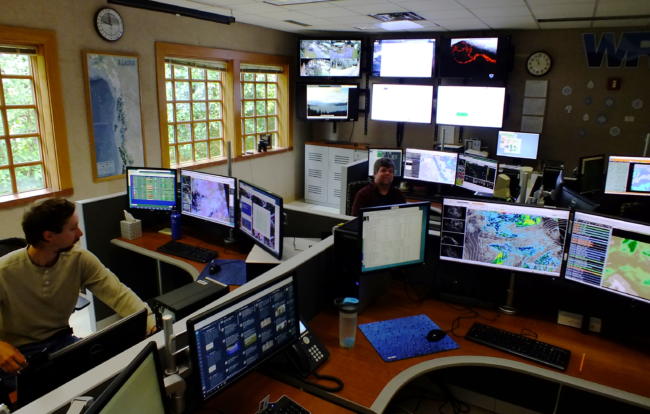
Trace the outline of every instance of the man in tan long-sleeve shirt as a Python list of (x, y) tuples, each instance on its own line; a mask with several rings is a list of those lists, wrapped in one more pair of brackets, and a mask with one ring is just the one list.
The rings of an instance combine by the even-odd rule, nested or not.
[[(37, 204), (24, 214), (22, 225), (28, 244), (26, 248), (15, 251), (0, 258), (0, 369), (7, 373), (17, 372), (25, 366), (27, 360), (19, 348), (57, 339), (56, 343), (62, 345), (70, 343), (74, 340), (69, 328), (68, 321), (76, 302), (80, 289), (87, 288), (122, 317), (140, 310), (147, 306), (90, 252), (74, 245), (83, 234), (78, 226), (78, 218), (74, 211), (74, 204), (64, 199), (55, 198)], [(154, 320), (151, 316), (148, 321), (148, 332), (154, 331)]]

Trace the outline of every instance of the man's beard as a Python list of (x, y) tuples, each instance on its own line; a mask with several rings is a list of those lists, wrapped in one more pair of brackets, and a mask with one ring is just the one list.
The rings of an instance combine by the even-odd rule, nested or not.
[(70, 246), (62, 248), (59, 249), (58, 252), (59, 253), (67, 252), (73, 249), (74, 245), (75, 246), (79, 239), (77, 239), (77, 240), (70, 245)]

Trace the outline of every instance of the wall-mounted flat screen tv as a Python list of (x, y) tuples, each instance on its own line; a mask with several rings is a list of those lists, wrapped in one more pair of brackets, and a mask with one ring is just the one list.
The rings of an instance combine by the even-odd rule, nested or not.
[(379, 77), (420, 78), (429, 78), (433, 76), (435, 61), (436, 39), (430, 38), (426, 39), (374, 39), (373, 46), (372, 76)]
[(507, 71), (509, 56), (509, 39), (505, 37), (454, 37), (441, 40), (441, 55), (439, 61), (440, 77), (466, 78), (480, 80), (504, 80)]
[(438, 89), (436, 115), (436, 123), (446, 125), (471, 126), (500, 128), (503, 122), (505, 95), (505, 87), (455, 86), (440, 85)]
[(358, 114), (358, 94), (356, 93), (357, 85), (345, 84), (311, 84), (306, 86), (306, 119), (311, 120), (353, 120), (357, 118)]
[(376, 82), (372, 87), (371, 110), (371, 119), (380, 121), (408, 122), (413, 123), (431, 123), (432, 113), (433, 89), (432, 85), (379, 84)]
[(361, 69), (362, 43), (361, 39), (350, 40), (300, 39), (299, 44), (299, 63), (300, 67), (299, 76), (303, 78), (356, 78), (360, 76)]

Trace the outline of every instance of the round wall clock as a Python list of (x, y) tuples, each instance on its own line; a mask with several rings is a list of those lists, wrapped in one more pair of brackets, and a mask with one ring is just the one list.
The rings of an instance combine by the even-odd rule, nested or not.
[(111, 8), (102, 8), (97, 13), (95, 17), (95, 26), (98, 33), (103, 39), (110, 41), (116, 41), (120, 39), (124, 33), (124, 24), (121, 15), (115, 10)]
[(542, 76), (548, 73), (552, 66), (552, 60), (551, 55), (544, 51), (537, 51), (528, 56), (526, 63), (526, 68), (529, 74), (536, 76)]

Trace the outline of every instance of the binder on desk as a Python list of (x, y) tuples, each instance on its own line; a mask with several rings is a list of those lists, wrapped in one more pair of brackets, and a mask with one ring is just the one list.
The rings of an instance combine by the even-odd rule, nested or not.
[(428, 316), (422, 314), (413, 316), (358, 325), (359, 328), (384, 361), (388, 362), (460, 348), (459, 346), (449, 335), (437, 342), (430, 342), (427, 338), (427, 334), (433, 329), (439, 329), (438, 325), (433, 322)]

